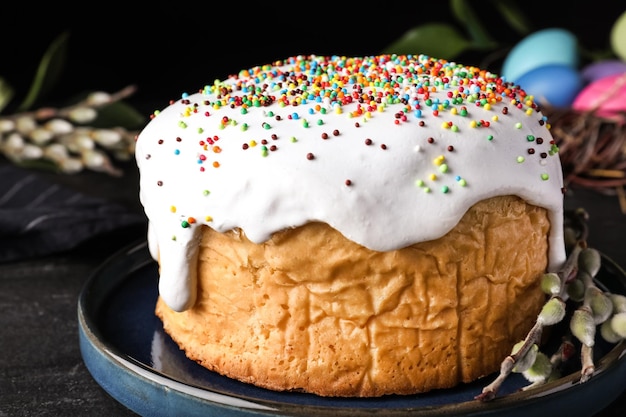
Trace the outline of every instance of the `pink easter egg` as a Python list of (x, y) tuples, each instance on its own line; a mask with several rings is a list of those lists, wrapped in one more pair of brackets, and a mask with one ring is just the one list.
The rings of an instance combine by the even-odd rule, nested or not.
[(588, 111), (595, 110), (597, 115), (601, 117), (612, 118), (617, 117), (620, 112), (626, 112), (626, 73), (620, 73), (604, 77), (589, 84), (581, 90), (572, 103), (572, 108), (578, 111)]

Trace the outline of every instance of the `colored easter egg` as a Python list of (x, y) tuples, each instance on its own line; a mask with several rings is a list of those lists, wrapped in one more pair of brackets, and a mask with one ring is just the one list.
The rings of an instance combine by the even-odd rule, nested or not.
[(513, 47), (504, 59), (500, 75), (509, 81), (517, 83), (520, 76), (538, 67), (554, 64), (566, 65), (573, 67), (577, 67), (579, 58), (577, 47), (577, 40), (574, 34), (567, 30), (559, 28), (550, 28), (537, 31), (524, 38)]
[(616, 74), (620, 74), (626, 72), (626, 61), (616, 60), (602, 60), (589, 64), (583, 68), (582, 67), (581, 73), (583, 80), (587, 83), (589, 83), (608, 76)]
[(555, 107), (569, 107), (584, 85), (580, 74), (577, 70), (568, 65), (558, 64), (551, 64), (535, 68), (526, 73), (519, 76), (516, 83), (530, 95), (533, 95), (536, 102), (542, 105), (549, 105)]
[(610, 39), (611, 47), (616, 55), (622, 60), (626, 61), (626, 10), (618, 17), (611, 30)]
[(616, 116), (620, 112), (626, 112), (626, 73), (621, 73), (608, 76), (595, 81), (584, 87), (575, 98), (572, 104), (572, 108), (579, 111), (588, 111), (595, 110), (597, 115), (601, 117), (611, 118)]

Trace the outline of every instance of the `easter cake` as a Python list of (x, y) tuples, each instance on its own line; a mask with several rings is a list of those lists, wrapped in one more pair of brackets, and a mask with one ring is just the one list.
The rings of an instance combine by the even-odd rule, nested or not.
[(154, 310), (165, 330), (190, 359), (219, 374), (269, 390), (306, 392), (323, 396), (363, 397), (421, 393), (469, 382), (498, 370), (502, 360), (531, 328), (545, 300), (538, 278), (547, 270), (557, 270), (565, 260), (562, 224), (564, 185), (558, 151), (547, 122), (531, 96), (488, 71), (422, 55), (381, 55), (364, 57), (298, 56), (244, 70), (177, 99), (155, 114), (136, 140), (136, 157), (140, 175), (140, 198), (149, 221), (148, 240), (150, 251), (159, 266), (159, 297)]

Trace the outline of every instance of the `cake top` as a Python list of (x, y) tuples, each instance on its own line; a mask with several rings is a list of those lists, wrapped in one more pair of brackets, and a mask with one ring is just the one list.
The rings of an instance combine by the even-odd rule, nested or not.
[(325, 222), (353, 241), (376, 251), (399, 249), (421, 241), (438, 238), (454, 227), (469, 207), (480, 200), (499, 195), (517, 195), (532, 204), (549, 209), (551, 224), (550, 269), (560, 266), (565, 257), (562, 232), (563, 178), (557, 147), (549, 131), (549, 124), (530, 95), (488, 71), (422, 55), (384, 55), (361, 57), (323, 56), (295, 56), (276, 63), (247, 69), (170, 103), (163, 111), (157, 111), (137, 139), (136, 156), (140, 174), (140, 197), (149, 221), (149, 241), (152, 254), (161, 260), (160, 291), (172, 309), (182, 310), (193, 303), (194, 294), (188, 290), (195, 279), (193, 262), (202, 224), (221, 232), (239, 227), (252, 242), (261, 243), (277, 231), (315, 221)]

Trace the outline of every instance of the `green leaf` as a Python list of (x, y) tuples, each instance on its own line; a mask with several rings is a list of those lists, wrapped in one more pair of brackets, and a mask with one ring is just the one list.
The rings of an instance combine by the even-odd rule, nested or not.
[(90, 126), (98, 128), (103, 128), (122, 127), (131, 130), (142, 128), (147, 122), (147, 118), (136, 110), (136, 109), (124, 102), (118, 101), (105, 106), (99, 109), (97, 118), (93, 121), (89, 123)]
[(491, 2), (494, 7), (498, 10), (510, 27), (520, 35), (525, 36), (531, 33), (532, 27), (527, 18), (515, 0), (492, 0)]
[(451, 25), (440, 23), (428, 23), (408, 30), (404, 35), (384, 49), (382, 53), (409, 54), (425, 54), (435, 58), (452, 59), (462, 52), (472, 47), (472, 43), (455, 28)]
[(475, 47), (483, 49), (493, 48), (497, 46), (497, 42), (492, 39), (492, 38), (484, 27), (474, 11), (469, 5), (470, 2), (465, 0), (450, 0), (450, 6), (455, 18), (465, 26), (472, 42)]
[(67, 40), (69, 36), (68, 32), (64, 32), (56, 38), (48, 48), (41, 60), (28, 93), (23, 101), (18, 108), (18, 111), (25, 111), (31, 108), (36, 103), (38, 99), (46, 95), (56, 83), (62, 72), (67, 55)]
[(14, 91), (12, 87), (2, 78), (0, 78), (0, 114), (4, 108), (9, 104), (12, 99), (14, 95)]
[(45, 171), (60, 172), (58, 165), (54, 162), (44, 158), (40, 158), (42, 159), (30, 160), (13, 161), (14, 164), (20, 167), (29, 169), (40, 170)]

